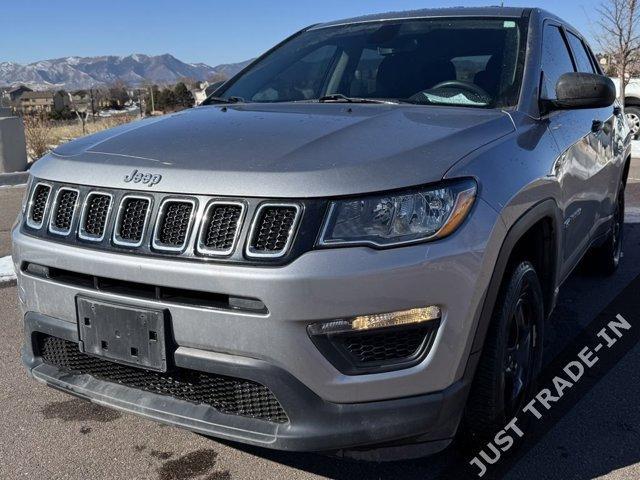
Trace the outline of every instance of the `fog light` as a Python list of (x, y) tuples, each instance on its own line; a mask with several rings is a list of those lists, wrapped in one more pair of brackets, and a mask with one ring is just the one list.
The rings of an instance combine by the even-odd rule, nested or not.
[(323, 335), (362, 331), (399, 326), (417, 324), (441, 319), (441, 309), (437, 306), (429, 306), (422, 308), (415, 308), (409, 310), (378, 314), (359, 316), (349, 320), (337, 320), (313, 324), (308, 327), (310, 335)]

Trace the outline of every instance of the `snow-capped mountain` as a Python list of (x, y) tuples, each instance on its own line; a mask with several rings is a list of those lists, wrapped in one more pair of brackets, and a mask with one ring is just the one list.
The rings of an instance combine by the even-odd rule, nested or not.
[(12, 62), (0, 62), (0, 86), (23, 84), (35, 89), (63, 88), (69, 90), (81, 89), (112, 84), (119, 81), (134, 85), (143, 83), (170, 84), (184, 78), (196, 80), (206, 80), (219, 72), (229, 77), (241, 70), (249, 61), (232, 64), (225, 64), (214, 67), (201, 63), (189, 64), (181, 61), (169, 54), (154, 56), (134, 54), (129, 56), (71, 57), (40, 61), (25, 65)]

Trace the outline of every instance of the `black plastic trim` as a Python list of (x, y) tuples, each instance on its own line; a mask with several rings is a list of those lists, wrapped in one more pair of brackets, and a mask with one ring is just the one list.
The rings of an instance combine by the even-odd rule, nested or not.
[(470, 379), (465, 378), (441, 392), (403, 398), (365, 403), (337, 404), (323, 400), (289, 373), (265, 361), (191, 349), (178, 348), (174, 360), (176, 366), (223, 375), (228, 375), (255, 381), (270, 389), (284, 408), (290, 420), (288, 424), (274, 424), (254, 419), (222, 414), (213, 409), (95, 379), (88, 376), (76, 376), (65, 374), (43, 363), (34, 352), (31, 340), (35, 331), (78, 342), (77, 324), (30, 312), (25, 315), (25, 333), (27, 341), (22, 351), (22, 361), (32, 376), (54, 388), (109, 406), (208, 435), (279, 450), (302, 451), (332, 451), (366, 446), (372, 448), (381, 444), (438, 441), (444, 446), (456, 433), (467, 395)]
[[(378, 332), (370, 330), (359, 332), (323, 335), (309, 335), (313, 342), (325, 357), (342, 373), (346, 375), (360, 375), (395, 371), (412, 367), (422, 362), (429, 353), (435, 341), (440, 323), (440, 319), (422, 324), (383, 328)], [(396, 359), (382, 361), (360, 362), (345, 348), (340, 339), (346, 335), (351, 336), (392, 333), (399, 331), (414, 330), (423, 330), (424, 336), (422, 342), (412, 355)]]

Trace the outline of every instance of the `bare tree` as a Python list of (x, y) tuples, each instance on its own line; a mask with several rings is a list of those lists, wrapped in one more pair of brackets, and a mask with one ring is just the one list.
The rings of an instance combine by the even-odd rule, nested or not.
[(633, 64), (637, 61), (637, 57), (640, 50), (640, 6), (637, 0), (603, 0), (597, 10), (600, 16), (598, 23), (600, 32), (597, 39), (604, 53), (614, 63), (620, 83), (620, 101), (624, 106), (624, 93)]
[(86, 133), (86, 124), (88, 117), (91, 113), (92, 107), (91, 97), (89, 93), (85, 91), (79, 91), (72, 95), (69, 93), (70, 108), (76, 115), (81, 123), (83, 136)]
[(52, 141), (51, 135), (52, 125), (49, 119), (44, 116), (31, 115), (27, 115), (23, 117), (28, 154), (35, 161), (44, 155), (49, 151), (49, 147)]

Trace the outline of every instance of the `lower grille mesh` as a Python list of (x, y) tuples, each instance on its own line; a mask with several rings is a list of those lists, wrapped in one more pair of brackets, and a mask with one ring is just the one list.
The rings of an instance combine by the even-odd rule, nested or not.
[(344, 347), (354, 358), (358, 363), (381, 362), (399, 360), (410, 357), (415, 354), (422, 345), (426, 335), (431, 330), (428, 328), (411, 328), (385, 332), (385, 331), (362, 334), (350, 335), (346, 335), (339, 339)]
[(271, 391), (266, 387), (253, 381), (183, 369), (176, 369), (168, 373), (160, 373), (123, 365), (93, 357), (80, 352), (76, 343), (46, 335), (38, 334), (37, 341), (38, 352), (45, 364), (51, 365), (65, 372), (78, 375), (84, 374), (93, 376), (98, 379), (157, 394), (169, 396), (196, 404), (209, 405), (222, 413), (255, 418), (277, 423), (286, 423), (288, 418), (282, 407)]

